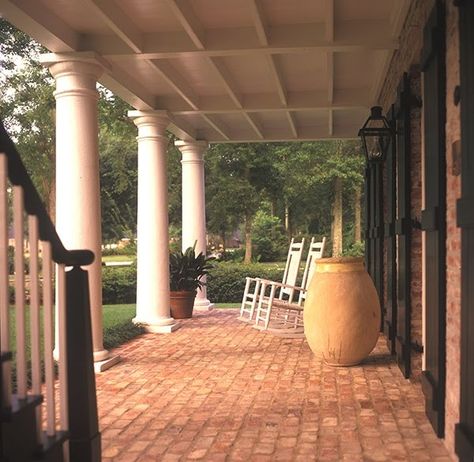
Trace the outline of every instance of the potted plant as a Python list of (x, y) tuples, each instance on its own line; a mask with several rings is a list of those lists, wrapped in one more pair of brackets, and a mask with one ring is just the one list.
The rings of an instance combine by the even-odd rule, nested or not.
[(209, 261), (202, 252), (196, 255), (195, 246), (187, 248), (184, 252), (180, 251), (176, 251), (170, 252), (170, 296), (171, 316), (176, 319), (191, 318), (197, 289), (202, 287), (205, 284), (201, 280), (203, 276), (207, 275), (210, 268)]

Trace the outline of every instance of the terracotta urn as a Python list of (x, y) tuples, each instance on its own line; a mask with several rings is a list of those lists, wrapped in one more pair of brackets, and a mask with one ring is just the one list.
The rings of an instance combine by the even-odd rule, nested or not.
[(304, 323), (305, 335), (311, 349), (316, 354), (321, 354), (326, 364), (333, 366), (349, 366), (357, 364), (367, 357), (376, 344), (379, 334), (381, 319), (381, 312), (379, 300), (374, 284), (365, 269), (362, 258), (341, 257), (317, 259), (315, 272), (309, 287), (304, 308)]
[(192, 317), (193, 309), (196, 293), (196, 291), (181, 291), (170, 291), (170, 308), (171, 316), (175, 319), (184, 319)]

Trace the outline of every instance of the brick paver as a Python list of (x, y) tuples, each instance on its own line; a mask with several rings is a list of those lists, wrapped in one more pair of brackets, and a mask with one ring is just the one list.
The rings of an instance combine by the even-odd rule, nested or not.
[(137, 462), (194, 460), (217, 461), (431, 461), (446, 462), (450, 461), (442, 442), (436, 438), (424, 414), (424, 399), (419, 385), (405, 380), (385, 347), (383, 338), (364, 365), (347, 368), (332, 368), (324, 365), (320, 358), (315, 357), (304, 340), (279, 338), (256, 330), (236, 320), (236, 310), (216, 310), (185, 321), (179, 330), (169, 335), (144, 335), (117, 349), (124, 362), (96, 377), (104, 462)]

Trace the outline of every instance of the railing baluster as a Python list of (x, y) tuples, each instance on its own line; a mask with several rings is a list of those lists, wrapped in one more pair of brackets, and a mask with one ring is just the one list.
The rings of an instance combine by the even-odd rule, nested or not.
[[(40, 341), (40, 308), (39, 285), (39, 247), (38, 243), (39, 239), (38, 222), (38, 218), (34, 215), (29, 215), (28, 220), (30, 260), (29, 268), (30, 286), (30, 329), (31, 351), (32, 394), (37, 395), (41, 395), (41, 364)], [(38, 437), (40, 442), (41, 430), (41, 408), (39, 405), (36, 409), (37, 425)]]
[(58, 318), (57, 322), (59, 334), (58, 333), (59, 347), (59, 373), (60, 407), (60, 418), (61, 428), (64, 430), (68, 430), (68, 421), (67, 402), (68, 398), (67, 391), (67, 365), (66, 361), (67, 355), (67, 342), (66, 331), (67, 327), (66, 322), (66, 286), (65, 265), (57, 265), (57, 269), (58, 279), (57, 283), (58, 291)]
[(46, 400), (46, 431), (48, 436), (54, 436), (56, 431), (55, 426), (56, 419), (55, 414), (54, 368), (54, 360), (53, 356), (54, 342), (53, 300), (52, 263), (52, 255), (51, 244), (48, 242), (42, 242), (43, 258), (43, 300), (44, 322), (44, 346), (45, 368)]
[[(7, 156), (1, 152), (0, 157), (0, 347), (2, 354), (10, 350), (9, 317), (9, 280), (8, 257), (8, 200), (7, 163)], [(9, 361), (5, 361), (2, 365), (2, 382), (1, 386), (2, 394), (2, 407), (10, 408), (11, 404), (11, 365)]]
[[(66, 432), (69, 428), (68, 395), (67, 344), (67, 318), (66, 295), (66, 277), (65, 264), (56, 264), (57, 272), (57, 319), (56, 323), (58, 335), (57, 336), (59, 349), (58, 353), (59, 381), (60, 417), (60, 429)], [(63, 448), (63, 454), (65, 461), (69, 460), (69, 446), (67, 441)]]
[(22, 186), (13, 186), (13, 206), (14, 228), (15, 252), (14, 264), (15, 270), (15, 295), (16, 317), (16, 362), (17, 384), (17, 393), (19, 399), (25, 399), (27, 392), (26, 342), (25, 307), (24, 243), (24, 198)]

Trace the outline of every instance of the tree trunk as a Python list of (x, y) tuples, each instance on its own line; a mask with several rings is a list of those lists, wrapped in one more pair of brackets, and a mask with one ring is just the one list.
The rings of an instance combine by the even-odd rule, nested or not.
[(290, 237), (290, 225), (289, 212), (290, 214), (288, 202), (285, 200), (284, 218), (285, 226), (285, 230)]
[(225, 230), (222, 230), (220, 234), (220, 235), (222, 242), (222, 249), (224, 253), (226, 250), (226, 234)]
[(332, 237), (333, 248), (332, 249), (332, 256), (337, 257), (341, 256), (342, 252), (342, 241), (343, 237), (342, 222), (342, 179), (336, 176), (334, 184), (333, 216)]
[(354, 242), (356, 243), (360, 243), (362, 239), (361, 238), (361, 186), (357, 185), (355, 190), (354, 199)]
[(252, 221), (251, 217), (247, 216), (246, 215), (245, 222), (245, 252), (244, 263), (247, 264), (251, 263), (252, 259), (252, 238), (251, 234), (252, 228)]

